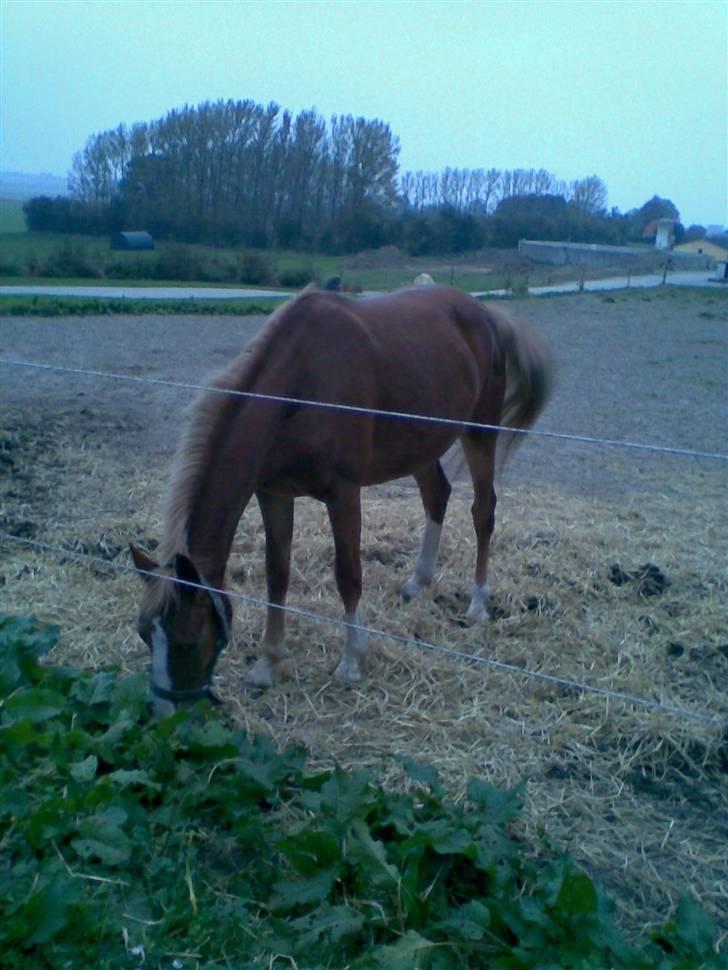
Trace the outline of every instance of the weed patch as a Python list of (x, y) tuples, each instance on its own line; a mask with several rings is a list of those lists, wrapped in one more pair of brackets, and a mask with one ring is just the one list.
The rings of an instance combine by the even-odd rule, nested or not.
[(5, 967), (134, 967), (143, 953), (147, 965), (208, 966), (267, 966), (276, 954), (301, 968), (466, 970), (470, 968), (716, 968), (727, 965), (714, 951), (714, 925), (698, 905), (684, 899), (668, 922), (638, 949), (624, 941), (612, 923), (610, 902), (567, 856), (521, 843), (510, 831), (523, 793), (497, 790), (484, 781), (471, 780), (463, 804), (450, 802), (433, 768), (403, 760), (411, 792), (386, 791), (369, 771), (307, 771), (301, 750), (276, 751), (270, 742), (229, 729), (222, 715), (195, 710), (158, 723), (148, 716), (145, 676), (120, 677), (114, 670), (87, 673), (46, 663), (59, 633), (28, 618), (0, 616), (0, 773), (0, 843), (3, 849), (0, 870), (0, 943)]

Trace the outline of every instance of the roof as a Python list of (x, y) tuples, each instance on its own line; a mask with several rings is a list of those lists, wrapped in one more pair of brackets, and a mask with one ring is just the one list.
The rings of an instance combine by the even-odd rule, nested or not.
[(111, 248), (116, 249), (145, 250), (154, 249), (154, 240), (150, 233), (146, 231), (123, 231), (114, 235), (111, 240)]
[(674, 252), (701, 254), (707, 255), (716, 260), (728, 260), (728, 249), (705, 238), (693, 240), (674, 247)]

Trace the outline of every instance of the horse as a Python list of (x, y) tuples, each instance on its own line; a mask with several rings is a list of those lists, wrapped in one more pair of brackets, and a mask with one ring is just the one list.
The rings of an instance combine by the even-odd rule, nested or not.
[(472, 514), (477, 546), (474, 581), (466, 617), (472, 621), (488, 620), (487, 556), (494, 527), (497, 426), (505, 424), (513, 431), (501, 435), (510, 447), (517, 433), (533, 424), (549, 397), (553, 372), (545, 344), (522, 323), (456, 289), (432, 284), (358, 299), (309, 287), (275, 311), (264, 328), (196, 400), (178, 446), (165, 515), (159, 562), (130, 542), (132, 561), (147, 587), (139, 610), (138, 631), (151, 652), (150, 692), (159, 714), (171, 713), (179, 703), (212, 697), (211, 678), (217, 658), (230, 638), (232, 607), (224, 588), (226, 566), (239, 520), (254, 494), (260, 507), (266, 542), (267, 611), (261, 654), (244, 679), (249, 687), (268, 688), (285, 653), (285, 604), (289, 580), (295, 497), (312, 496), (326, 505), (334, 540), (336, 585), (344, 607), (345, 643), (334, 677), (349, 683), (359, 682), (367, 644), (358, 612), (363, 585), (360, 549), (362, 487), (413, 475), (425, 510), (425, 526), (414, 570), (401, 592), (406, 601), (431, 584), (451, 486), (439, 460), (459, 438), (474, 487)]

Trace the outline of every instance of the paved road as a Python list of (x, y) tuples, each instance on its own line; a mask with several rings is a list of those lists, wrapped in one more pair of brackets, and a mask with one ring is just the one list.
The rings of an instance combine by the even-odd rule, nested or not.
[[(50, 296), (67, 297), (72, 296), (142, 300), (183, 299), (274, 299), (289, 296), (289, 292), (271, 289), (192, 287), (139, 287), (105, 286), (22, 286), (0, 286), (0, 296), (19, 295)], [(662, 274), (622, 276), (604, 279), (583, 281), (583, 290), (594, 291), (660, 286), (663, 281)], [(718, 286), (714, 281), (715, 271), (669, 272), (666, 281), (667, 285), (690, 286)], [(547, 286), (529, 287), (529, 295), (563, 294), (580, 291), (582, 283), (572, 281)], [(509, 296), (508, 290), (493, 290), (476, 293), (477, 296), (490, 297)]]
[(23, 295), (67, 297), (76, 296), (93, 298), (146, 299), (245, 299), (249, 298), (264, 299), (284, 297), (291, 294), (283, 291), (267, 289), (195, 287), (130, 287), (101, 285), (97, 286), (80, 286), (52, 285), (36, 286), (32, 285), (4, 286), (0, 287), (0, 295)]

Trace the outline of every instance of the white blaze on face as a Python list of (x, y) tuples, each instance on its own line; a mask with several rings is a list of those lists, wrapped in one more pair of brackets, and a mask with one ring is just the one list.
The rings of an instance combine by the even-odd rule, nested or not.
[[(152, 623), (151, 648), (151, 660), (152, 664), (151, 679), (153, 684), (163, 689), (172, 690), (172, 685), (168, 669), (168, 643), (166, 634), (158, 618)], [(154, 705), (157, 713), (162, 716), (173, 714), (175, 710), (175, 706), (171, 701), (152, 695)]]

